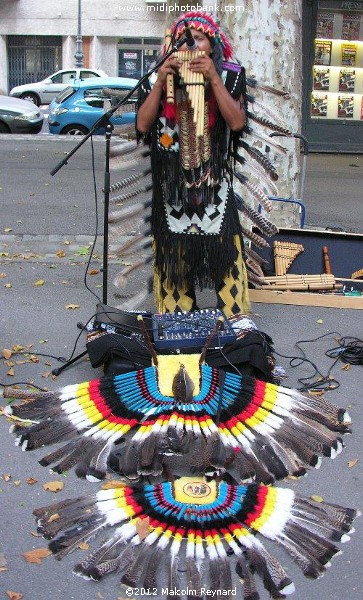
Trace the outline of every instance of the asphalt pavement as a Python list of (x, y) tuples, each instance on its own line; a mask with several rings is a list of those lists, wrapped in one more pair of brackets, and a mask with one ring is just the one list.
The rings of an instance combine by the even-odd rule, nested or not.
[[(102, 375), (101, 369), (93, 369), (86, 356), (54, 379), (51, 370), (61, 365), (59, 357), (70, 358), (79, 335), (75, 353), (85, 350), (85, 335), (77, 326), (77, 322), (86, 323), (95, 312), (98, 301), (103, 299), (102, 283), (103, 249), (102, 197), (104, 154), (104, 141), (100, 138), (95, 140), (92, 148), (89, 142), (52, 178), (48, 172), (75, 146), (75, 140), (40, 137), (1, 136), (2, 156), (0, 167), (1, 226), (0, 243), (1, 311), (0, 315), (1, 347), (12, 351), (12, 357), (0, 363), (0, 384), (12, 385), (17, 382), (31, 382), (51, 390)], [(60, 563), (50, 556), (36, 564), (27, 562), (22, 554), (33, 549), (46, 547), (46, 542), (37, 536), (32, 509), (61, 499), (98, 490), (99, 485), (77, 480), (72, 472), (59, 477), (37, 463), (44, 453), (37, 451), (26, 453), (15, 447), (5, 417), (0, 417), (1, 453), (0, 596), (28, 600), (116, 600), (127, 597), (117, 575), (108, 576), (101, 584), (86, 581), (71, 574), (71, 567), (88, 551), (80, 549)], [(345, 370), (340, 360), (335, 365), (324, 353), (336, 345), (335, 335), (363, 337), (362, 311), (357, 310), (261, 304), (253, 304), (252, 316), (259, 329), (273, 337), (277, 361), (287, 372), (286, 386), (300, 387), (299, 379), (312, 375), (313, 367), (306, 362), (294, 368), (287, 357), (302, 355), (296, 344), (299, 340), (318, 340), (302, 344), (308, 358), (324, 375), (330, 370), (339, 383), (339, 387), (326, 393), (328, 400), (349, 409), (354, 425), (353, 435), (347, 437), (345, 450), (333, 461), (324, 458), (322, 467), (302, 480), (282, 483), (305, 495), (318, 495), (333, 503), (362, 508), (362, 470), (363, 458), (360, 432), (363, 428), (362, 403), (362, 365)], [(363, 233), (362, 185), (363, 157), (352, 155), (309, 155), (304, 196), (308, 228), (336, 227), (348, 232)], [(360, 518), (351, 541), (343, 546), (343, 555), (333, 559), (331, 568), (321, 580), (311, 582), (283, 555), (283, 563), (296, 583), (295, 600), (335, 600), (360, 598), (363, 581), (361, 558), (363, 547), (362, 522)], [(117, 305), (112, 282), (113, 275), (120, 269), (120, 261), (111, 254), (109, 265), (108, 304)], [(56, 494), (44, 490), (42, 484), (60, 479), (65, 488)], [(91, 258), (85, 287), (85, 272), (96, 230), (98, 234), (95, 255)], [(131, 291), (138, 277), (147, 278), (149, 272), (146, 266), (131, 282)], [(203, 295), (204, 306), (212, 305), (213, 297)], [(152, 298), (148, 298), (145, 308), (153, 310)]]

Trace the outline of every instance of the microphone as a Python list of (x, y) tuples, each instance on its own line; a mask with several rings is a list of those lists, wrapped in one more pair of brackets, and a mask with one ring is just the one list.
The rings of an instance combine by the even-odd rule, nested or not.
[(185, 28), (185, 34), (186, 42), (188, 50), (194, 50), (198, 49), (198, 46), (195, 40), (192, 35), (191, 30), (186, 20), (184, 20)]

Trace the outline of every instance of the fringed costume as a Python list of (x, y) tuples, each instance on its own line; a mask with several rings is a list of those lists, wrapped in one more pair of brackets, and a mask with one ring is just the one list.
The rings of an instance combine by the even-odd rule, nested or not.
[[(248, 289), (246, 271), (243, 258), (243, 239), (235, 196), (232, 185), (231, 149), (236, 147), (243, 132), (230, 132), (219, 110), (214, 94), (207, 84), (205, 92), (204, 132), (202, 137), (197, 136), (190, 102), (186, 94), (184, 86), (177, 82), (175, 106), (168, 104), (164, 95), (160, 108), (160, 113), (146, 139), (150, 145), (153, 182), (152, 215), (151, 226), (154, 243), (155, 269), (154, 288), (157, 310), (161, 312), (189, 311), (196, 308), (195, 289), (214, 288), (217, 294), (217, 307), (224, 311), (227, 316), (241, 312), (248, 312)], [(211, 19), (190, 16), (188, 22), (190, 27), (204, 32), (213, 42), (213, 52), (212, 57), (229, 93), (246, 108), (246, 86), (244, 69), (238, 65), (221, 60), (231, 57), (231, 50), (227, 40), (221, 38)], [(180, 22), (174, 27), (173, 36), (176, 41), (185, 32)], [(139, 100), (140, 107), (150, 92), (150, 87), (147, 83), (142, 89)]]

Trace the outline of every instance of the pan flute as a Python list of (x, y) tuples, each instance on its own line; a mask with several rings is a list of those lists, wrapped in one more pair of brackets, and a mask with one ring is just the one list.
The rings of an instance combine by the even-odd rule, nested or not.
[[(196, 129), (196, 135), (199, 137), (204, 135), (205, 105), (205, 82), (203, 74), (192, 72), (189, 67), (190, 61), (197, 57), (205, 56), (205, 51), (189, 50), (176, 52), (174, 56), (181, 62), (181, 66), (179, 68), (179, 74), (186, 91), (187, 96), (193, 110), (193, 119)], [(171, 95), (171, 83), (169, 79), (169, 85), (167, 85), (167, 101), (170, 103), (174, 102)]]
[(288, 269), (291, 265), (294, 260), (304, 249), (303, 245), (290, 242), (281, 241), (275, 241), (273, 245), (274, 250), (274, 254), (275, 270), (276, 275), (285, 275)]
[(303, 275), (287, 274), (285, 275), (266, 277), (264, 279), (264, 283), (261, 285), (261, 289), (286, 290), (300, 290), (304, 291), (321, 290), (331, 290), (340, 289), (344, 286), (337, 282), (333, 274), (311, 274)]

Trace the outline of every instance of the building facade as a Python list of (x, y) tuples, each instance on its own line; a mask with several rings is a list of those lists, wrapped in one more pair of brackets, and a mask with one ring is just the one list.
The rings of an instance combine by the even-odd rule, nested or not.
[[(219, 15), (223, 11), (222, 20), (233, 34), (238, 57), (247, 68), (273, 85), (292, 92), (292, 100), (289, 105), (275, 107), (292, 121), (287, 123), (293, 130), (302, 132), (308, 140), (310, 151), (345, 152), (363, 152), (363, 0), (296, 0), (285, 4), (278, 0), (218, 0), (211, 5), (219, 8)], [(25, 83), (39, 81), (55, 71), (75, 66), (76, 41), (79, 28), (82, 36), (83, 66), (104, 70), (108, 75), (138, 78), (147, 71), (157, 55), (164, 36), (166, 22), (174, 18), (176, 7), (183, 3), (178, 0), (109, 0), (105, 4), (95, 0), (54, 0), (50, 3), (37, 0), (0, 0), (0, 92), (7, 94), (12, 87)], [(78, 19), (79, 8), (81, 12), (80, 25)], [(194, 4), (206, 5), (206, 1)]]
[(134, 0), (130, 2), (122, 0), (109, 0), (105, 3), (101, 3), (97, 0), (54, 0), (50, 3), (37, 0), (0, 0), (0, 90), (5, 94), (16, 85), (40, 80), (58, 70), (75, 66), (76, 41), (78, 30), (78, 10), (81, 6), (81, 30), (83, 46), (83, 66), (104, 70), (109, 76), (122, 76), (139, 77), (146, 71), (160, 49), (165, 23), (165, 1), (156, 2), (152, 0)]

